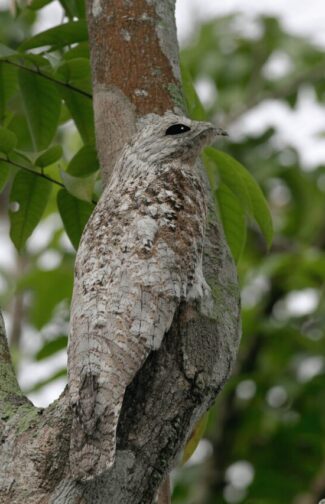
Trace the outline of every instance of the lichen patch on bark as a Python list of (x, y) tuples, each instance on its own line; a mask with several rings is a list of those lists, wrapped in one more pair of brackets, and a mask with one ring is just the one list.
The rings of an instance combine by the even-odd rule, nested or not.
[(101, 0), (93, 0), (92, 7), (92, 14), (95, 18), (99, 17), (102, 13), (102, 11)]

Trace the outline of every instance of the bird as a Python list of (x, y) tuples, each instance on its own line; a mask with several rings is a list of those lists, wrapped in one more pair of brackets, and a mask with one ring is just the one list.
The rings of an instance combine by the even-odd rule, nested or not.
[(116, 448), (116, 432), (125, 391), (151, 352), (158, 350), (166, 333), (170, 329), (175, 313), (182, 302), (199, 302), (212, 296), (202, 272), (202, 252), (207, 220), (207, 198), (202, 176), (196, 162), (204, 146), (213, 143), (217, 136), (227, 133), (207, 122), (195, 121), (181, 115), (168, 112), (161, 116), (152, 113), (123, 149), (114, 167), (112, 175), (83, 231), (76, 257), (70, 323), (68, 354), (68, 386), (72, 417), (70, 448), (70, 467), (73, 478), (80, 481), (90, 480), (100, 475), (114, 464)]

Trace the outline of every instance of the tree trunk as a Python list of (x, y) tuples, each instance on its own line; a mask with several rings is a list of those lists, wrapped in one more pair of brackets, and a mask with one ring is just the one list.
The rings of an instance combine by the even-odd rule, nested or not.
[[(213, 318), (208, 318), (194, 306), (181, 305), (159, 351), (152, 352), (137, 376), (127, 389), (119, 422), (116, 461), (112, 469), (92, 482), (80, 483), (71, 480), (69, 466), (69, 444), (71, 419), (67, 389), (57, 401), (44, 410), (35, 408), (20, 392), (12, 367), (5, 337), (3, 324), (0, 325), (0, 415), (1, 437), (0, 500), (2, 504), (36, 503), (143, 504), (152, 502), (167, 472), (175, 465), (177, 457), (195, 423), (210, 406), (229, 375), (236, 353), (240, 335), (238, 283), (235, 268), (211, 201), (209, 222), (204, 251), (204, 275), (214, 294), (215, 305)], [(119, 152), (136, 128), (136, 121), (150, 112), (161, 114), (170, 109), (181, 109), (183, 104), (180, 81), (174, 12), (174, 0), (127, 0), (88, 0), (88, 18), (93, 78), (94, 105), (97, 145), (103, 172), (103, 180), (107, 182)]]

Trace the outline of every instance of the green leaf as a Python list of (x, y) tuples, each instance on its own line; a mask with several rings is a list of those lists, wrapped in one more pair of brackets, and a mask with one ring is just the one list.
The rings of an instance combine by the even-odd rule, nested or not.
[(1, 160), (0, 161), (0, 193), (1, 193), (5, 186), (8, 180), (10, 171), (11, 165), (5, 161)]
[[(217, 173), (219, 178), (237, 197), (243, 209), (250, 215), (253, 213), (251, 198), (246, 184), (239, 172), (234, 162), (233, 164), (234, 159), (229, 156), (223, 156), (224, 153), (213, 148), (206, 148), (203, 153), (203, 160), (208, 173), (210, 183), (216, 173), (216, 165), (217, 167)], [(218, 184), (211, 189), (217, 189)]]
[(16, 147), (17, 143), (17, 138), (15, 134), (6, 128), (2, 127), (0, 127), (0, 152), (7, 154), (13, 150)]
[(56, 307), (64, 301), (69, 302), (71, 297), (73, 284), (73, 269), (69, 263), (69, 267), (61, 265), (54, 269), (45, 271), (37, 269), (33, 270), (19, 281), (18, 286), (19, 291), (30, 290), (32, 295), (33, 301), (30, 306), (28, 314), (31, 323), (38, 329), (40, 329), (51, 320)]
[(47, 341), (43, 346), (37, 353), (35, 357), (37, 361), (40, 361), (45, 359), (60, 351), (61, 350), (66, 348), (68, 341), (68, 337), (65, 335), (61, 335), (59, 336), (53, 340)]
[(62, 147), (59, 145), (54, 145), (47, 150), (38, 157), (35, 162), (35, 165), (43, 168), (52, 164), (59, 160), (62, 156)]
[(181, 73), (183, 88), (185, 99), (187, 111), (188, 115), (193, 119), (198, 120), (206, 120), (206, 114), (203, 106), (201, 103), (194, 86), (189, 72), (185, 66), (181, 64)]
[(199, 443), (202, 438), (207, 426), (209, 416), (209, 412), (206, 412), (199, 420), (196, 424), (185, 446), (182, 458), (182, 463), (184, 464), (190, 459), (197, 447)]
[[(18, 59), (19, 64), (21, 65), (21, 61), (23, 57), (24, 67), (28, 72), (28, 69), (41, 69), (44, 74), (46, 70), (48, 73), (49, 71), (50, 76), (53, 71), (49, 59), (39, 54), (29, 53), (25, 53), (22, 55), (21, 53), (17, 53), (17, 58), (15, 57), (11, 58), (13, 59)], [(30, 63), (33, 65), (28, 65), (28, 63)]]
[(82, 95), (60, 85), (60, 93), (64, 100), (70, 112), (71, 116), (74, 121), (84, 143), (87, 144), (95, 144), (94, 124), (92, 102), (90, 98)]
[(6, 105), (10, 97), (16, 92), (17, 84), (17, 69), (12, 66), (0, 61), (0, 121), (4, 119)]
[(84, 41), (88, 39), (87, 25), (85, 20), (80, 20), (76, 21), (72, 21), (55, 27), (35, 35), (21, 44), (19, 49), (23, 50), (46, 46), (50, 46), (54, 49), (56, 49), (79, 42)]
[(55, 78), (59, 80), (70, 84), (85, 92), (89, 95), (90, 99), (92, 94), (91, 72), (89, 60), (90, 59), (81, 57), (79, 58), (65, 60), (58, 68), (55, 74)]
[(65, 228), (65, 229), (70, 240), (76, 250), (77, 250), (83, 230), (94, 208), (94, 205), (87, 203), (76, 198), (63, 189), (58, 192), (57, 199), (58, 208)]
[(68, 173), (76, 177), (82, 177), (89, 174), (93, 173), (99, 170), (99, 164), (97, 156), (97, 150), (92, 146), (86, 145), (81, 148), (71, 160), (68, 165), (67, 170)]
[(58, 68), (56, 74), (58, 77), (66, 82), (69, 82), (84, 79), (90, 79), (91, 72), (89, 59), (80, 57), (81, 58), (69, 59), (68, 61), (64, 61)]
[(12, 151), (8, 156), (9, 160), (13, 162), (14, 163), (21, 165), (26, 168), (32, 171), (33, 171), (33, 165), (31, 160), (29, 157), (22, 153), (17, 151)]
[(251, 198), (254, 218), (263, 234), (269, 248), (271, 246), (274, 232), (272, 218), (269, 207), (264, 195), (261, 189), (253, 177), (250, 174), (247, 178), (246, 182)]
[(75, 177), (64, 171), (62, 171), (61, 176), (64, 184), (69, 193), (79, 199), (87, 202), (91, 202), (94, 188), (94, 184), (96, 176), (96, 174), (92, 174), (87, 177)]
[(14, 132), (18, 140), (17, 145), (17, 149), (23, 150), (29, 152), (33, 152), (33, 142), (25, 115), (18, 114), (14, 114), (8, 124), (8, 126), (12, 132)]
[(59, 0), (62, 6), (65, 10), (67, 17), (72, 18), (74, 17), (83, 18), (85, 17), (85, 1), (83, 0)]
[(0, 43), (0, 58), (3, 59), (4, 59), (15, 54), (17, 54), (17, 51), (14, 50), (9, 47), (5, 46), (4, 44)]
[[(48, 54), (46, 58), (40, 54), (30, 53), (24, 53), (12, 51), (7, 55), (2, 58), (4, 64), (11, 67), (17, 64), (18, 66), (27, 70), (31, 70), (42, 69), (42, 71), (47, 70), (52, 74), (53, 70), (50, 61), (54, 57)], [(57, 56), (55, 59), (55, 63), (57, 63)], [(0, 63), (1, 61), (1, 55), (0, 57)]]
[(222, 181), (238, 199), (242, 208), (249, 214), (253, 216), (265, 238), (268, 246), (272, 245), (273, 229), (272, 219), (267, 202), (261, 189), (250, 173), (236, 160), (227, 154), (210, 147), (205, 149), (205, 155), (215, 162)]
[(48, 80), (21, 69), (19, 71), (19, 82), (27, 117), (28, 123), (35, 149), (39, 150), (43, 150), (47, 148), (55, 135), (59, 123), (61, 103), (60, 97), (57, 91), (56, 85)]
[(86, 42), (82, 42), (79, 44), (68, 50), (64, 53), (63, 58), (68, 61), (72, 59), (81, 58), (85, 58), (89, 60), (90, 57), (89, 52), (89, 44), (87, 40)]
[(45, 209), (52, 187), (51, 182), (34, 174), (23, 171), (19, 171), (15, 177), (10, 195), (11, 210), (9, 211), (10, 223), (10, 236), (14, 244), (18, 251), (22, 249), (40, 220)]
[(229, 188), (225, 184), (221, 182), (216, 192), (220, 215), (227, 241), (235, 261), (238, 262), (246, 243), (246, 225), (245, 214), (237, 198)]
[(28, 8), (29, 8), (32, 10), (38, 10), (42, 8), (52, 2), (54, 0), (33, 0), (28, 4)]

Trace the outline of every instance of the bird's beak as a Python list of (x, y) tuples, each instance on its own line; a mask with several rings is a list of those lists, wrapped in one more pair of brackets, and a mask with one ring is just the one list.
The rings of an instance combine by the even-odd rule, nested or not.
[(229, 136), (229, 135), (227, 131), (222, 129), (223, 128), (216, 128), (215, 133), (216, 135), (221, 136)]
[(201, 130), (198, 135), (202, 143), (202, 147), (205, 145), (209, 145), (215, 141), (217, 136), (228, 136), (227, 132), (221, 128), (216, 128), (213, 124), (209, 123), (202, 122), (200, 125), (200, 130)]

